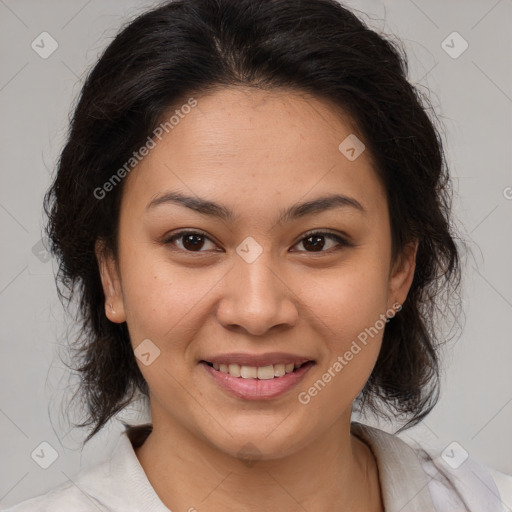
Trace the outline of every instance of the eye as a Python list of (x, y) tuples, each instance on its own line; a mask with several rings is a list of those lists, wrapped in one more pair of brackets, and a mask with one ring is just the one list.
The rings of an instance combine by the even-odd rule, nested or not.
[[(333, 246), (351, 246), (352, 244), (342, 237), (336, 234), (328, 232), (316, 231), (312, 231), (305, 234), (304, 236), (295, 246), (302, 244), (306, 248), (306, 252), (329, 252), (324, 249), (326, 245), (325, 238), (338, 243)], [(328, 249), (332, 249), (332, 246), (327, 248)]]
[[(205, 252), (209, 250), (215, 250), (216, 245), (212, 241), (204, 232), (187, 230), (176, 233), (171, 236), (164, 239), (163, 242), (166, 245), (174, 245), (179, 249), (186, 252)], [(294, 247), (302, 243), (307, 252), (326, 252), (334, 247), (347, 247), (353, 245), (339, 235), (333, 233), (320, 231), (312, 231), (305, 234), (303, 237)], [(331, 247), (325, 241), (326, 239), (331, 241)], [(208, 243), (212, 244), (210, 248), (207, 247)], [(325, 249), (327, 244), (327, 251)]]
[(164, 245), (177, 245), (179, 249), (189, 252), (207, 252), (201, 250), (209, 242), (213, 246), (209, 249), (217, 247), (215, 245), (205, 233), (197, 231), (181, 231), (163, 240)]

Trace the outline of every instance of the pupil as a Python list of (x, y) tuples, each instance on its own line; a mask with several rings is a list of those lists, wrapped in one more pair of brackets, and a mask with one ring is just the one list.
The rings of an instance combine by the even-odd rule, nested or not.
[[(314, 251), (319, 251), (325, 246), (324, 237), (321, 235), (313, 235), (305, 239), (304, 246)], [(194, 234), (190, 234), (185, 237), (184, 242), (184, 247), (188, 249), (196, 249), (201, 248), (204, 242), (202, 235)]]
[[(185, 236), (184, 243), (184, 247), (188, 249), (194, 249), (201, 248), (201, 247), (204, 242), (203, 240), (196, 240), (202, 238), (202, 235), (195, 234), (192, 234)], [(190, 244), (190, 247), (187, 247), (187, 244)]]
[[(319, 235), (314, 235), (305, 239), (305, 243), (304, 244), (307, 249), (309, 244), (311, 248), (312, 245), (312, 247), (313, 251), (317, 251), (322, 249), (324, 246), (324, 242), (322, 242), (324, 238), (323, 236)], [(309, 242), (310, 240), (314, 240), (315, 241), (311, 244)]]

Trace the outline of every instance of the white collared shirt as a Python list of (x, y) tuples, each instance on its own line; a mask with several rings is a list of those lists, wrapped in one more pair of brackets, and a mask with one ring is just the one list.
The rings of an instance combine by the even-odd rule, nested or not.
[[(385, 512), (510, 512), (512, 493), (512, 477), (490, 470), (470, 457), (456, 469), (452, 468), (439, 456), (429, 453), (420, 447), (414, 448), (400, 438), (375, 428), (353, 422), (351, 432), (365, 442), (373, 452), (377, 462)], [(12, 512), (170, 512), (160, 499), (151, 485), (133, 449), (141, 444), (152, 428), (149, 424), (131, 428), (121, 433), (116, 446), (109, 458), (93, 467), (82, 471), (72, 481), (64, 483), (45, 494), (27, 500), (4, 511)]]

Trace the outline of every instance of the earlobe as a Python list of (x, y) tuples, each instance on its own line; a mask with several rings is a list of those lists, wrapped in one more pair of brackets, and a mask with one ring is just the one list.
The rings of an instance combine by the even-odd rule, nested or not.
[(122, 323), (126, 321), (120, 278), (117, 264), (113, 254), (105, 245), (104, 241), (98, 240), (95, 246), (95, 252), (98, 264), (102, 286), (105, 298), (105, 313), (108, 319), (115, 323)]
[(389, 283), (389, 297), (392, 303), (396, 303), (403, 304), (405, 301), (413, 280), (414, 276), (416, 261), (416, 257), (418, 246), (418, 241), (416, 240), (405, 245), (400, 255), (398, 256), (391, 273)]

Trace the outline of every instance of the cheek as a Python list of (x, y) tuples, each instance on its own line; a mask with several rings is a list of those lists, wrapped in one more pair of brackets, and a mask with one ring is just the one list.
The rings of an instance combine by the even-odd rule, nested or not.
[[(320, 364), (316, 371), (314, 386), (303, 390), (306, 394), (303, 401), (314, 400), (317, 406), (337, 403), (336, 408), (346, 406), (356, 397), (364, 386), (376, 362), (380, 350), (385, 324), (385, 315), (387, 308), (387, 278), (385, 258), (368, 257), (362, 250), (359, 256), (344, 266), (325, 274), (315, 280), (304, 279), (300, 296), (307, 300), (307, 306), (314, 314), (319, 337), (324, 339), (325, 344)], [(339, 400), (347, 402), (342, 405)]]
[(381, 313), (385, 313), (387, 308), (388, 290), (387, 270), (385, 258), (369, 257), (361, 251), (344, 264), (328, 272), (319, 273), (309, 278), (302, 278), (300, 290), (300, 297), (331, 332), (331, 337), (346, 341), (347, 337), (357, 336), (361, 330), (374, 324)]
[(188, 319), (200, 314), (202, 301), (209, 290), (214, 287), (215, 281), (212, 276), (197, 269), (178, 268), (154, 250), (131, 249), (127, 247), (124, 256), (121, 255), (121, 273), (123, 277), (123, 299), (127, 321), (133, 345), (136, 346), (142, 339), (149, 338), (162, 347), (165, 340), (173, 339), (173, 346), (178, 347), (183, 334), (177, 335), (190, 323)]
[[(199, 278), (196, 270), (188, 269), (178, 268), (156, 258), (151, 262), (148, 256), (141, 260), (136, 252), (132, 252), (126, 263), (126, 279), (123, 283), (123, 290), (127, 324), (131, 342), (141, 372), (147, 382), (154, 400), (160, 404), (171, 403), (179, 410), (189, 410), (188, 395), (183, 393), (183, 383), (188, 383), (190, 368), (194, 361), (190, 342), (195, 339), (208, 314), (208, 290), (213, 289), (217, 280), (205, 274)], [(149, 352), (150, 356), (144, 361), (141, 355)], [(198, 397), (202, 393), (198, 389)]]

